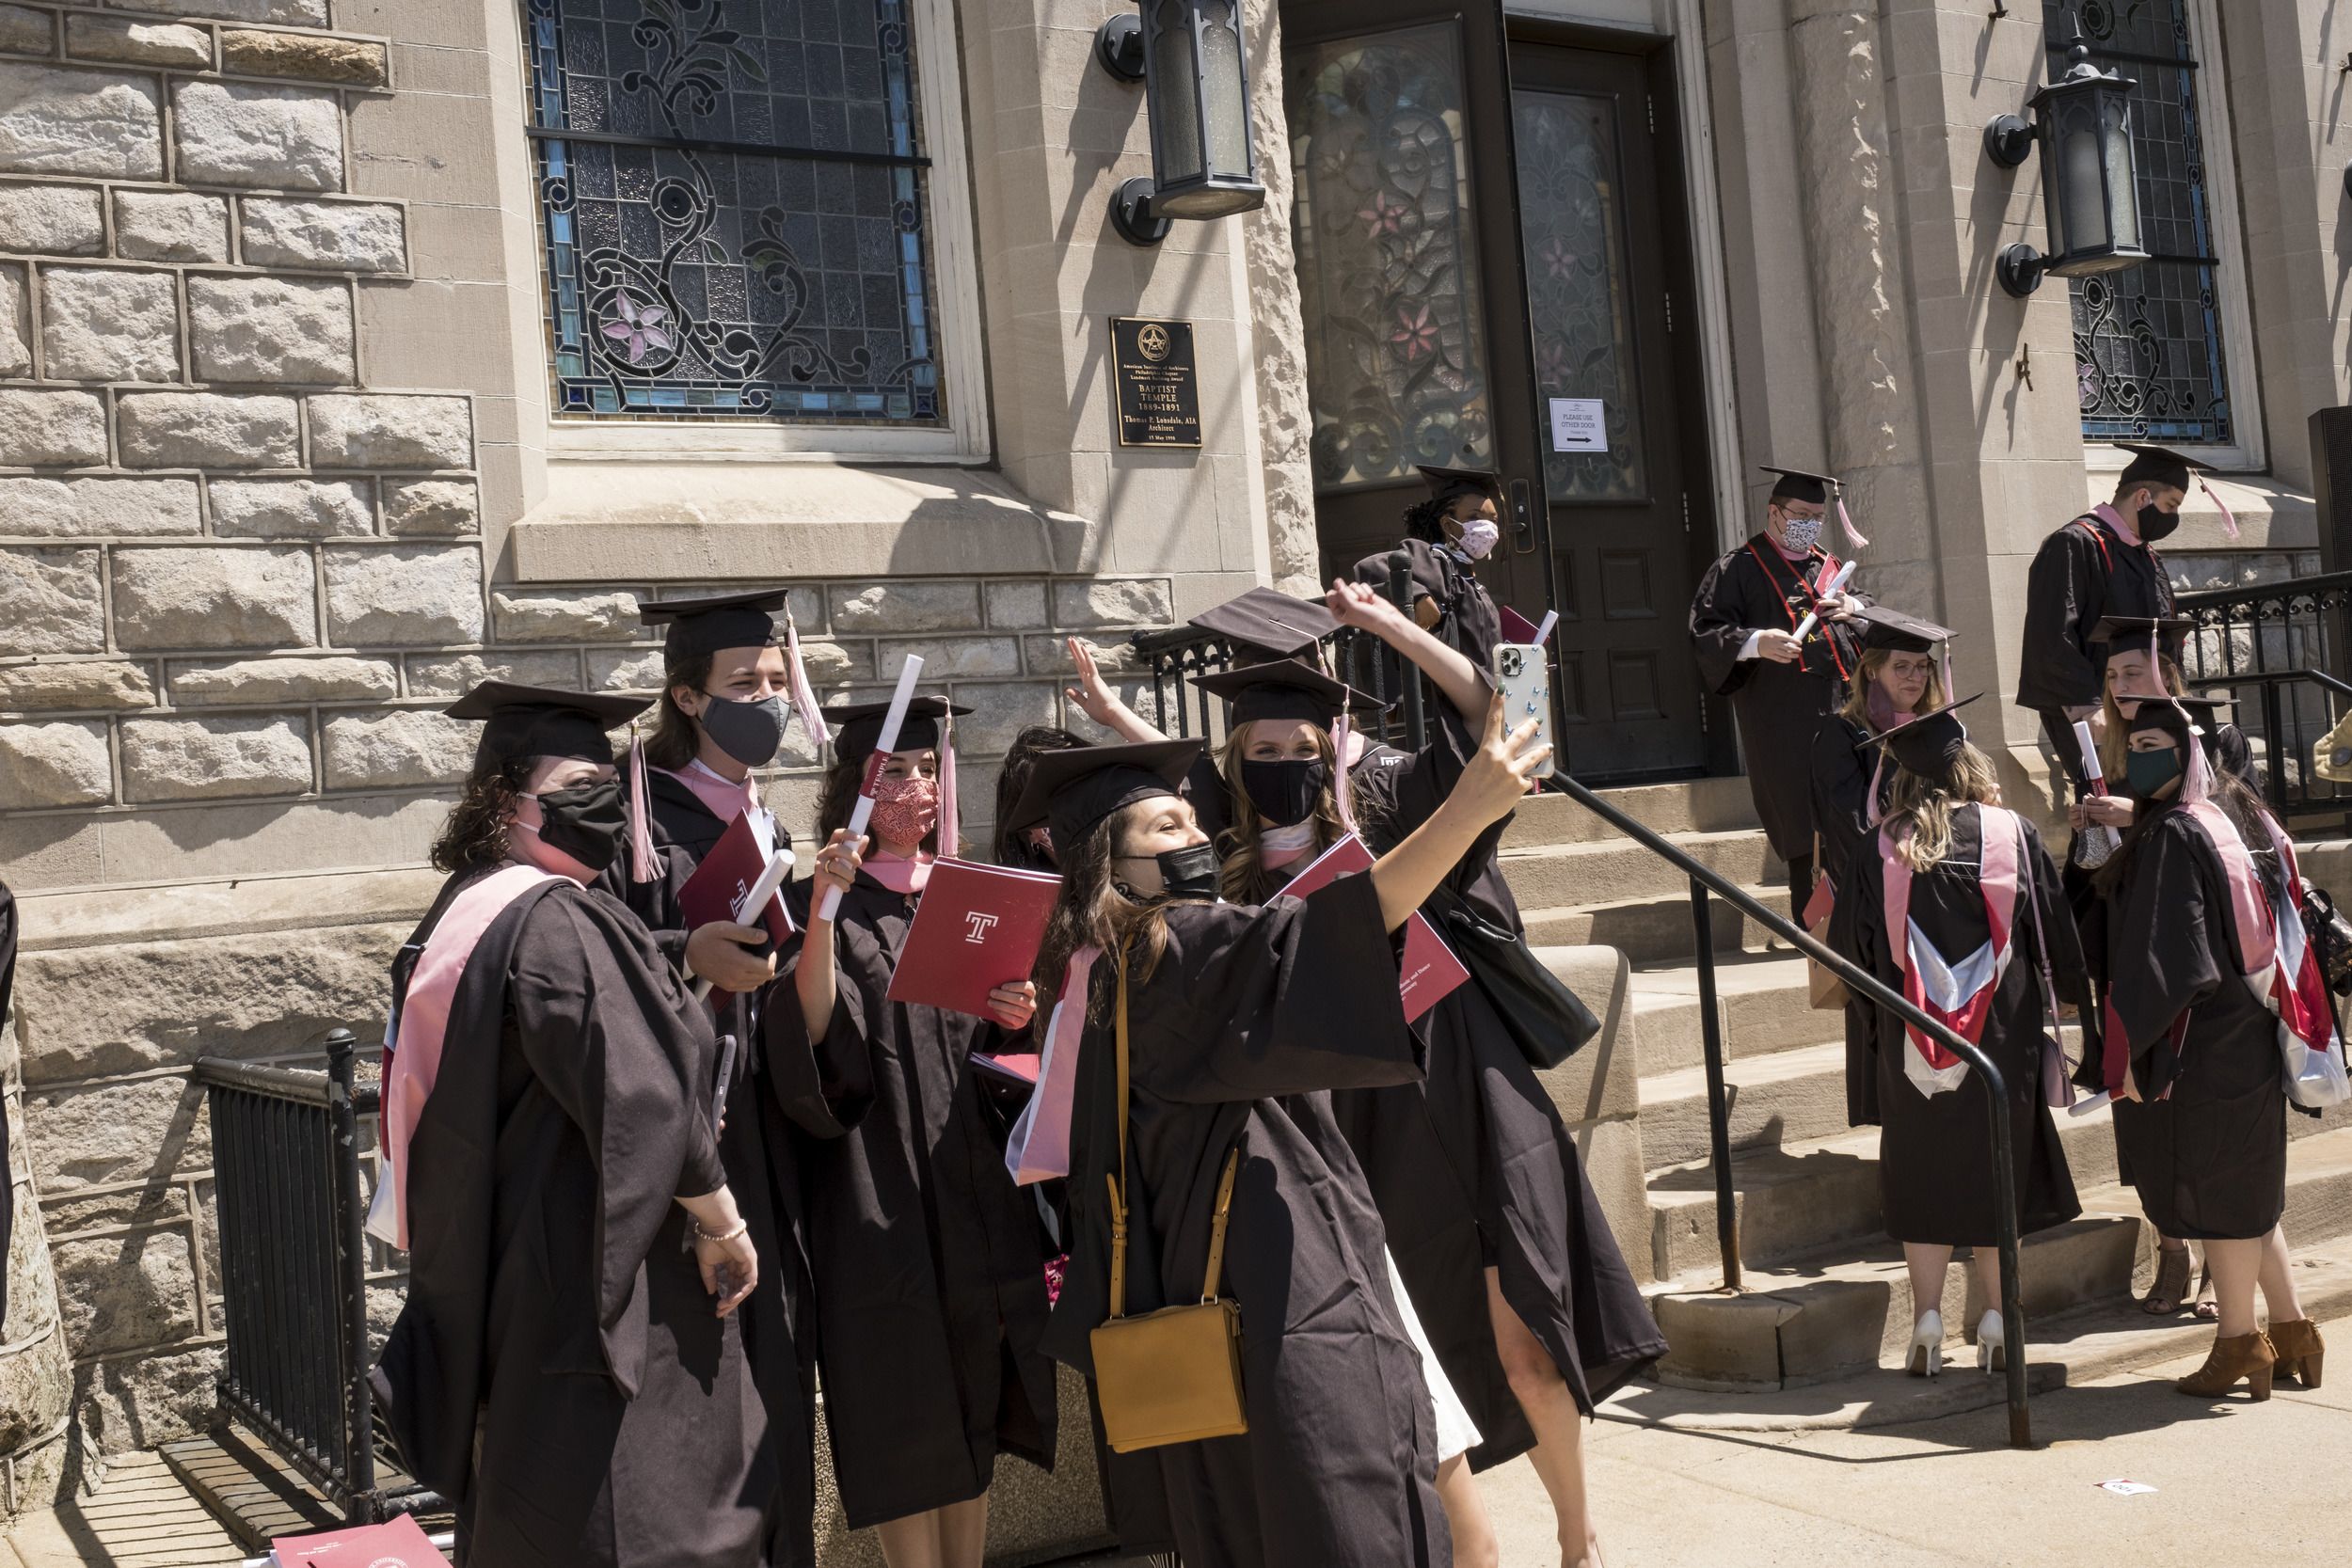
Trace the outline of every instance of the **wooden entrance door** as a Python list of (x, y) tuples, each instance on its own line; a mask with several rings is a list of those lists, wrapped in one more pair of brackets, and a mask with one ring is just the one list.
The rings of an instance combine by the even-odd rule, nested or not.
[(1705, 710), (1684, 618), (1711, 535), (1704, 498), (1703, 433), (1683, 388), (1696, 385), (1696, 353), (1677, 356), (1668, 313), (1682, 258), (1679, 169), (1666, 52), (1622, 54), (1481, 7), (1459, 10), (1422, 0), (1283, 0), (1285, 95), (1294, 179), (1294, 232), (1308, 351), (1318, 532), (1327, 576), (1399, 539), (1404, 510), (1423, 494), (1414, 465), (1491, 466), (1503, 477), (1503, 541), (1479, 572), (1493, 596), (1534, 620), (1557, 609), (1561, 742), (1579, 776), (1602, 779), (1697, 772), (1708, 763)]

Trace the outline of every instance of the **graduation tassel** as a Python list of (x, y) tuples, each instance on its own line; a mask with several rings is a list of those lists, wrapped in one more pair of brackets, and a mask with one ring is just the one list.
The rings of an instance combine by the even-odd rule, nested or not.
[(805, 670), (795, 621), (787, 605), (786, 614), (788, 670), (792, 704), (809, 736), (812, 749), (821, 750), (831, 740), (830, 731)]
[(1338, 813), (1343, 827), (1351, 833), (1358, 832), (1353, 811), (1348, 768), (1348, 756), (1352, 736), (1352, 720), (1343, 708), (1337, 717), (1331, 733), (1335, 751), (1333, 784)]
[(2233, 541), (2239, 538), (2240, 531), (2233, 513), (2203, 473), (2199, 472), (2198, 483), (2220, 514), (2227, 537)]
[(644, 746), (636, 723), (632, 721), (629, 752), (629, 840), (632, 883), (646, 883), (655, 879), (654, 857), (647, 806), (649, 788)]
[(1868, 547), (1869, 541), (1858, 531), (1843, 500), (1842, 483), (1833, 492), (1841, 529), (1851, 548), (1858, 549)]
[(960, 852), (960, 818), (952, 712), (943, 712), (940, 742), (938, 784), (940, 802), (937, 833), (940, 855), (954, 856)]

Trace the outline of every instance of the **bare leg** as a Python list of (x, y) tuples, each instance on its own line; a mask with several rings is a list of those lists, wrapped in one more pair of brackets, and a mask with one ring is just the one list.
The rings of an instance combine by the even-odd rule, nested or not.
[(927, 1511), (882, 1523), (875, 1528), (887, 1568), (946, 1568), (939, 1527), (939, 1511)]
[(2267, 1239), (2246, 1240), (2208, 1240), (2205, 1244), (2206, 1259), (2214, 1278), (2219, 1310), (2218, 1337), (2233, 1339), (2256, 1332), (2254, 1297)]
[(1454, 1568), (1500, 1568), (1500, 1550), (1484, 1500), (1465, 1456), (1458, 1455), (1438, 1465), (1435, 1484), (1446, 1513), (1452, 1538)]
[(2281, 1224), (2274, 1228), (2263, 1241), (2258, 1278), (2269, 1323), (2276, 1324), (2301, 1320), (2304, 1316), (2292, 1275), (2291, 1260)]
[(1904, 1243), (1902, 1248), (1914, 1298), (1914, 1328), (1931, 1309), (1939, 1312), (1953, 1248), (1948, 1245)]
[(938, 1535), (941, 1544), (941, 1560), (946, 1568), (982, 1568), (989, 1510), (989, 1495), (984, 1491), (979, 1497), (936, 1510)]
[(1549, 1354), (1502, 1296), (1497, 1268), (1486, 1270), (1490, 1318), (1507, 1380), (1537, 1440), (1530, 1457), (1553, 1506), (1564, 1568), (1590, 1568), (1599, 1562), (1597, 1536), (1588, 1511), (1581, 1447), (1582, 1417), (1562, 1374)]
[(2002, 1309), (2000, 1255), (1997, 1246), (1978, 1246), (1973, 1248), (1971, 1267), (1976, 1276), (1987, 1310), (1998, 1314)]

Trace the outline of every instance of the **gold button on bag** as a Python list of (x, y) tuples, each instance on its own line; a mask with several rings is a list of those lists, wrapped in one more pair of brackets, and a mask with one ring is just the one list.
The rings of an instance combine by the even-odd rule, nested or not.
[(1217, 1294), (1231, 1200), (1237, 1168), (1238, 1148), (1228, 1153), (1217, 1190), (1201, 1299), (1131, 1317), (1124, 1312), (1127, 1228), (1127, 1137), (1130, 1097), (1128, 950), (1121, 948), (1115, 1028), (1120, 1149), (1119, 1173), (1106, 1176), (1113, 1222), (1107, 1320), (1090, 1331), (1090, 1347), (1106, 1439), (1114, 1451), (1124, 1453), (1170, 1444), (1245, 1433), (1248, 1426), (1243, 1401), (1239, 1304)]

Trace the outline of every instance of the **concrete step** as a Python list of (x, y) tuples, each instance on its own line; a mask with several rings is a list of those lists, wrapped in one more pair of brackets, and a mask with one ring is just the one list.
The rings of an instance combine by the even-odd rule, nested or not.
[[(1842, 1038), (1842, 1013), (1814, 1010), (1810, 1006), (1804, 958), (1782, 949), (1765, 953), (1718, 952), (1716, 988), (1721, 1031), (1727, 1057), (1734, 1059)], [(1631, 976), (1631, 994), (1638, 1021), (1642, 1072), (1653, 1075), (1701, 1065), (1705, 1044), (1698, 1008), (1698, 970), (1687, 958), (1636, 968)]]
[[(1747, 778), (1733, 775), (1602, 790), (1598, 792), (1611, 806), (1662, 834), (1723, 832), (1758, 828)], [(1617, 831), (1581, 804), (1559, 794), (1545, 794), (1526, 801), (1516, 814), (1503, 840), (1504, 849), (1617, 839)]]
[[(1738, 1057), (1725, 1063), (1728, 1134), (1733, 1149), (1794, 1144), (1836, 1135), (1847, 1129), (1844, 1044), (1840, 1041)], [(1701, 1065), (1642, 1077), (1638, 1086), (1644, 1158), (1655, 1169), (1708, 1160), (1709, 1136), (1705, 1069)], [(1648, 1019), (1644, 1015), (1641, 1038), (1646, 1062)]]
[[(1595, 944), (1615, 946), (1636, 964), (1658, 965), (1692, 962), (1694, 949), (1692, 906), (1686, 892), (1677, 896), (1640, 898), (1550, 907), (1521, 904), (1531, 944)], [(1718, 959), (1743, 950), (1760, 952), (1766, 947), (1767, 930), (1722, 899), (1709, 898)], [(1788, 899), (1786, 886), (1749, 886), (1742, 890), (1773, 911), (1785, 911)]]
[[(1655, 898), (1686, 904), (1689, 885), (1687, 872), (1644, 846), (1623, 839), (1505, 850), (1500, 863), (1523, 909)], [(1786, 882), (1786, 869), (1772, 853), (1761, 830), (1751, 828), (1714, 832), (1678, 833), (1670, 842), (1699, 863), (1740, 885)]]

